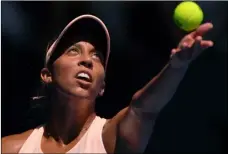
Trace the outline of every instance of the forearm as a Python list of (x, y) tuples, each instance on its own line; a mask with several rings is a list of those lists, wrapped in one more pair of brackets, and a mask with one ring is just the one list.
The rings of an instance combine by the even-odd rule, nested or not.
[(134, 95), (132, 100), (131, 107), (132, 107), (136, 110), (146, 114), (146, 113), (155, 115), (160, 112), (160, 111), (171, 99), (175, 93), (187, 70), (187, 66), (182, 67), (178, 68), (174, 68), (169, 62), (157, 76), (156, 76), (145, 86)]
[[(168, 63), (159, 74), (152, 79), (149, 83), (140, 90), (133, 96), (132, 101), (129, 107), (125, 116), (123, 117), (118, 126), (119, 131), (120, 133), (116, 136), (120, 136), (121, 143), (126, 143), (131, 151), (140, 152), (144, 152), (145, 149), (148, 143), (148, 141), (153, 131), (153, 129), (157, 116), (163, 107), (170, 101), (177, 89), (187, 70), (188, 65), (176, 65)], [(175, 60), (171, 62), (176, 62)]]
[(119, 125), (119, 129), (122, 134), (118, 134), (123, 138), (124, 143), (125, 143), (130, 147), (131, 151), (140, 152), (144, 152), (145, 149), (148, 143), (148, 141), (153, 131), (153, 129), (157, 116), (163, 107), (170, 101), (177, 89), (187, 70), (187, 65), (180, 67), (173, 67), (169, 62), (159, 74), (152, 79), (149, 83), (136, 93), (133, 97), (127, 113), (122, 119)]

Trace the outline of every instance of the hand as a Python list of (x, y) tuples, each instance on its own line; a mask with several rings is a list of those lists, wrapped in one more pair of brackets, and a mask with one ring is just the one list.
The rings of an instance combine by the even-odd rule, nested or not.
[(213, 25), (210, 23), (207, 23), (203, 24), (198, 28), (194, 31), (184, 37), (180, 42), (177, 48), (173, 49), (172, 49), (171, 53), (172, 51), (171, 57), (172, 57), (175, 55), (176, 58), (173, 59), (177, 59), (183, 63), (188, 63), (190, 62), (199, 56), (202, 51), (208, 48), (213, 46), (213, 41), (209, 40), (203, 40), (203, 35), (205, 34), (213, 28)]

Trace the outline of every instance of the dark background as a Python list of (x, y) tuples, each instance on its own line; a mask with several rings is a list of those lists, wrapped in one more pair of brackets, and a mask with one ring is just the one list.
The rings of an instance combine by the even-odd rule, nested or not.
[[(111, 52), (107, 74), (107, 84), (105, 96), (99, 99), (97, 106), (97, 111), (99, 115), (106, 117), (111, 117), (121, 109), (128, 105), (133, 94), (159, 72), (168, 60), (171, 49), (175, 47), (180, 39), (186, 34), (175, 26), (172, 17), (174, 8), (179, 2), (1, 2), (2, 53), (1, 57), (2, 63), (2, 136), (4, 136), (24, 131), (33, 126), (26, 122), (29, 111), (31, 107), (31, 97), (36, 95), (37, 89), (40, 85), (40, 71), (44, 63), (44, 56), (46, 48), (49, 42), (56, 38), (69, 21), (79, 15), (87, 13), (96, 15), (105, 22), (110, 32), (111, 38)], [(223, 150), (227, 126), (226, 107), (226, 87), (227, 83), (226, 79), (227, 35), (227, 2), (199, 2), (200, 5), (204, 11), (205, 15), (204, 22), (212, 22), (215, 28), (205, 37), (215, 41), (215, 46), (209, 49), (196, 60), (191, 66), (172, 101), (166, 106), (159, 116), (154, 133), (149, 144), (148, 149), (150, 151), (165, 152), (221, 152)], [(42, 117), (42, 113), (38, 111), (32, 113), (38, 117)]]

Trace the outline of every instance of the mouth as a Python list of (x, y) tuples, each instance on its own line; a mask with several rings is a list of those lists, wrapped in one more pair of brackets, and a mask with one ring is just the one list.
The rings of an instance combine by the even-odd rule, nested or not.
[(81, 71), (77, 73), (76, 77), (77, 79), (82, 81), (91, 83), (92, 81), (92, 77), (90, 73), (85, 71)]

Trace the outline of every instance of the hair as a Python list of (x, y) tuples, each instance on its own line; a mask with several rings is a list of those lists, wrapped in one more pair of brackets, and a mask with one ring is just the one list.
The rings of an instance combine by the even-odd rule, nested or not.
[[(30, 99), (29, 104), (30, 107), (27, 113), (26, 114), (26, 123), (21, 126), (26, 128), (28, 128), (26, 127), (32, 128), (36, 127), (47, 122), (47, 119), (49, 116), (51, 104), (50, 100), (51, 90), (50, 85), (41, 80), (39, 85), (36, 91), (36, 95)], [(48, 50), (54, 42), (54, 40), (53, 40), (48, 43), (48, 44), (45, 51), (44, 57), (46, 57), (46, 54)]]

